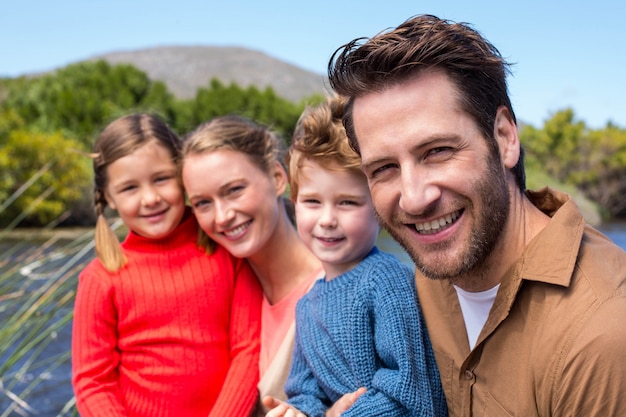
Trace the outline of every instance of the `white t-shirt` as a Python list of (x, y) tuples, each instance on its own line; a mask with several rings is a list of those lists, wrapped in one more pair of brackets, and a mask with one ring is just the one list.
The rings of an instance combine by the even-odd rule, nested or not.
[(454, 285), (462, 311), (466, 327), (470, 349), (473, 349), (479, 335), (486, 321), (500, 285), (500, 283), (494, 287), (485, 291), (479, 292), (468, 292)]

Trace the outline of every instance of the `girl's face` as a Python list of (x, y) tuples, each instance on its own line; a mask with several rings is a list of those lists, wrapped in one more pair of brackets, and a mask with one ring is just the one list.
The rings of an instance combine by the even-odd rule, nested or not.
[(185, 208), (184, 192), (177, 178), (177, 168), (169, 151), (155, 141), (151, 141), (129, 154), (110, 164), (107, 168), (108, 185), (105, 190), (105, 196), (108, 204), (112, 209), (116, 210), (127, 227), (134, 232), (142, 236), (153, 239), (158, 239), (168, 236), (180, 223), (183, 217)]
[(192, 207), (201, 227), (214, 241), (223, 246), (236, 257), (245, 258), (253, 256), (262, 250), (276, 229), (281, 215), (279, 208), (279, 198), (285, 190), (287, 180), (285, 171), (277, 161), (270, 175), (251, 161), (247, 155), (233, 150), (222, 149), (199, 154), (190, 155), (185, 158), (182, 171), (182, 179)]

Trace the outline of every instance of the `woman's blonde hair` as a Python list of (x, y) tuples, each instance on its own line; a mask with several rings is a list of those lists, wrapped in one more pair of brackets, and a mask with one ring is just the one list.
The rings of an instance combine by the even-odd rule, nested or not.
[(232, 115), (227, 115), (212, 119), (200, 125), (186, 136), (183, 143), (182, 155), (183, 160), (185, 156), (223, 149), (239, 152), (245, 155), (258, 167), (267, 174), (271, 173), (276, 161), (283, 163), (284, 147), (280, 138), (268, 127), (257, 123), (242, 116)]
[[(183, 141), (182, 156), (183, 163), (186, 156), (224, 149), (238, 152), (244, 155), (256, 166), (268, 175), (272, 173), (276, 162), (280, 163), (286, 171), (284, 160), (285, 148), (282, 138), (268, 127), (245, 117), (237, 115), (227, 115), (217, 117), (203, 123), (185, 137)], [(294, 211), (293, 205), (290, 200), (282, 197), (281, 201), (291, 222), (295, 224)]]

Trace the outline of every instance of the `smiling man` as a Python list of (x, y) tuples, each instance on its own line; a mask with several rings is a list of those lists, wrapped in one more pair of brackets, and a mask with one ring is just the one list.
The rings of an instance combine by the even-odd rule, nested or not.
[(418, 294), (427, 321), (451, 416), (605, 416), (626, 415), (626, 325), (626, 253), (586, 223), (568, 195), (551, 189), (526, 192), (523, 159), (514, 112), (507, 91), (506, 77), (509, 67), (496, 48), (470, 26), (425, 15), (411, 18), (396, 28), (369, 39), (359, 38), (339, 48), (332, 57), (328, 75), (335, 91), (349, 98), (344, 123), (352, 146), (359, 152), (377, 214), (384, 225), (415, 261)]

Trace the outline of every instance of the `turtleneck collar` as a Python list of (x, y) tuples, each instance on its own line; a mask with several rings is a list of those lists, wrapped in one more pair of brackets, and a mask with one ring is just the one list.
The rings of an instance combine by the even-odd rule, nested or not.
[(132, 231), (129, 232), (122, 244), (125, 250), (147, 252), (160, 252), (172, 250), (191, 243), (196, 244), (198, 233), (198, 225), (196, 219), (191, 210), (191, 208), (187, 207), (180, 224), (167, 236), (159, 239), (146, 238)]

